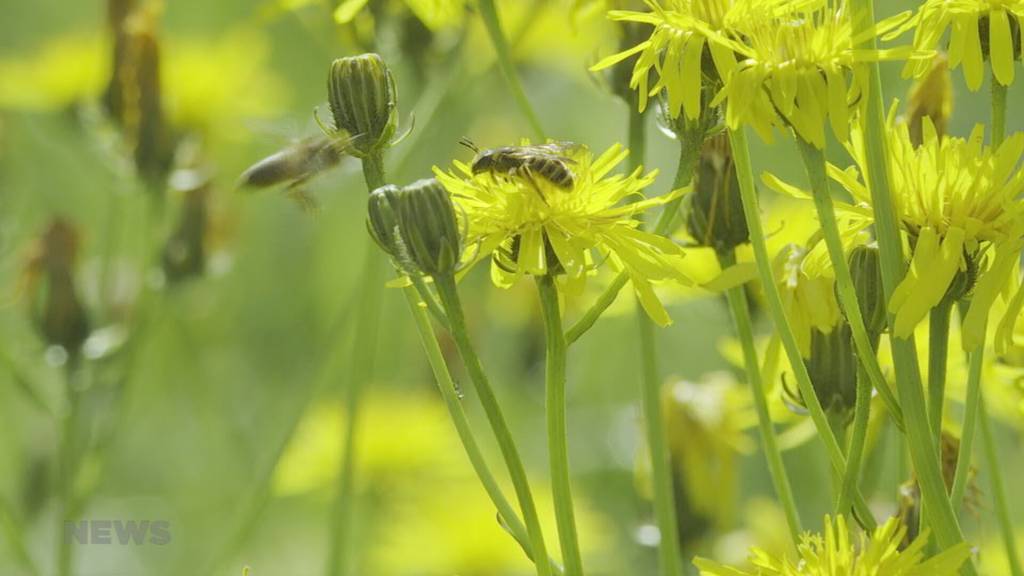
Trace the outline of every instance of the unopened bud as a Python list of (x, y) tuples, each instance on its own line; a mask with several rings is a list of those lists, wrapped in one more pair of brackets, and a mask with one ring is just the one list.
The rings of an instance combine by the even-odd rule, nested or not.
[(852, 415), (856, 401), (857, 361), (849, 325), (844, 322), (827, 333), (816, 329), (812, 330), (810, 358), (805, 363), (814, 390), (824, 410), (839, 417), (840, 421), (847, 422)]
[(399, 228), (397, 210), (398, 198), (401, 194), (401, 190), (397, 186), (391, 185), (385, 185), (375, 190), (369, 195), (368, 204), (367, 229), (370, 235), (382, 250), (390, 256), (395, 266), (404, 273), (414, 272), (415, 268), (410, 261), (402, 240)]
[(743, 211), (737, 176), (727, 135), (723, 133), (708, 140), (702, 149), (693, 189), (687, 200), (687, 230), (699, 245), (712, 247), (721, 252), (728, 251), (749, 241), (749, 232)]
[(912, 87), (909, 94), (907, 114), (907, 123), (912, 144), (916, 147), (923, 143), (922, 123), (924, 118), (929, 118), (935, 128), (936, 134), (940, 138), (946, 134), (948, 122), (953, 110), (953, 92), (948, 60), (945, 54), (939, 54), (933, 59), (929, 69)]
[(461, 254), (461, 243), (454, 206), (448, 191), (434, 178), (418, 181), (401, 189), (393, 206), (397, 214), (398, 229), (409, 259), (422, 273), (432, 276), (452, 274), (456, 271)]
[(357, 56), (337, 59), (331, 65), (328, 81), (329, 104), (336, 130), (350, 137), (353, 155), (363, 157), (375, 153), (388, 146), (397, 126), (397, 97), (395, 83), (391, 72), (382, 58), (376, 54), (370, 53)]
[(851, 275), (865, 327), (873, 343), (877, 343), (879, 336), (886, 326), (886, 311), (884, 291), (882, 283), (880, 255), (877, 245), (858, 245), (850, 253), (848, 260)]

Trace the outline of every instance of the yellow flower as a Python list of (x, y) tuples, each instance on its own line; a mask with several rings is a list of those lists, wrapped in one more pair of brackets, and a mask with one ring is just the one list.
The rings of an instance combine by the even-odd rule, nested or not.
[[(736, 3), (734, 0), (667, 0), (662, 3), (657, 0), (645, 0), (653, 11), (649, 12), (614, 10), (607, 12), (611, 20), (634, 22), (653, 25), (654, 29), (649, 39), (629, 49), (604, 59), (590, 69), (596, 71), (609, 67), (635, 54), (640, 53), (629, 85), (638, 91), (640, 111), (645, 110), (649, 97), (666, 90), (668, 101), (668, 111), (673, 118), (684, 112), (688, 118), (696, 119), (701, 111), (702, 58), (706, 46), (718, 70), (725, 71), (735, 66), (735, 57), (724, 36), (726, 16)], [(649, 86), (649, 76), (653, 69), (659, 77), (653, 88)]]
[(926, 532), (902, 551), (900, 546), (907, 529), (896, 517), (891, 518), (870, 535), (861, 534), (859, 547), (853, 544), (845, 517), (839, 515), (834, 520), (826, 515), (824, 535), (807, 533), (802, 536), (798, 547), (799, 559), (795, 562), (788, 557), (769, 554), (757, 548), (752, 549), (751, 563), (756, 567), (753, 571), (729, 567), (704, 558), (696, 558), (694, 562), (702, 576), (875, 576), (883, 574), (889, 576), (954, 576), (970, 554), (969, 545), (962, 543), (925, 560)]
[[(973, 92), (981, 87), (984, 74), (984, 58), (990, 59), (994, 77), (1001, 85), (1010, 85), (1014, 79), (1014, 60), (1020, 58), (1024, 45), (1021, 30), (1024, 19), (1024, 0), (927, 0), (921, 7), (915, 20), (916, 24), (914, 46), (920, 49), (931, 49), (937, 47), (946, 30), (951, 30), (948, 49), (951, 69), (963, 63), (966, 83)], [(919, 76), (928, 70), (927, 61), (908, 62), (905, 74)]]
[(779, 253), (774, 262), (775, 277), (778, 284), (783, 306), (802, 356), (807, 359), (810, 355), (812, 334), (814, 330), (827, 334), (835, 328), (841, 319), (841, 312), (835, 296), (834, 273), (821, 242), (810, 250), (795, 244), (786, 245)]
[[(461, 23), (466, 11), (466, 0), (404, 0), (405, 5), (424, 25), (433, 30), (457, 25)], [(338, 6), (334, 13), (335, 21), (341, 24), (348, 24), (368, 5), (368, 0), (343, 0)]]
[[(889, 312), (895, 314), (894, 336), (907, 339), (932, 308), (948, 297), (960, 299), (973, 288), (970, 308), (963, 324), (963, 347), (971, 351), (983, 342), (989, 312), (998, 294), (1020, 283), (1014, 273), (1024, 242), (1024, 172), (1017, 168), (1024, 151), (1024, 133), (1011, 136), (996, 150), (984, 145), (984, 126), (977, 125), (968, 139), (939, 137), (929, 117), (922, 118), (922, 144), (916, 147), (906, 124), (896, 124), (891, 112), (887, 137), (893, 205), (898, 221), (913, 247), (911, 267), (889, 301)], [(854, 166), (844, 170), (830, 164), (828, 174), (854, 197), (855, 205), (838, 204), (850, 230), (862, 230), (872, 223), (871, 195)], [(854, 137), (848, 149), (863, 173), (868, 170), (868, 160), (861, 137)], [(782, 192), (807, 198), (807, 194), (766, 174), (765, 183)], [(1024, 305), (1024, 295), (1018, 294), (1009, 304), (1005, 322), (1012, 320)]]
[(582, 289), (586, 279), (602, 261), (627, 273), (644, 309), (660, 325), (670, 324), (670, 318), (654, 292), (652, 283), (666, 280), (689, 281), (681, 271), (682, 249), (669, 239), (641, 230), (636, 216), (652, 207), (664, 204), (683, 193), (681, 189), (656, 198), (642, 199), (641, 191), (655, 181), (656, 170), (645, 174), (640, 167), (629, 174), (609, 175), (629, 153), (617, 144), (595, 159), (587, 146), (566, 144), (565, 153), (574, 176), (568, 189), (557, 185), (538, 174), (521, 170), (508, 173), (481, 172), (475, 174), (470, 166), (457, 161), (449, 172), (434, 168), (437, 178), (452, 195), (463, 223), (466, 266), (491, 256), (491, 276), (496, 286), (509, 287), (519, 275), (562, 274), (572, 293)]
[(735, 40), (731, 44), (741, 61), (728, 73), (719, 66), (726, 84), (711, 104), (727, 103), (726, 122), (731, 129), (747, 123), (769, 142), (772, 128), (782, 120), (794, 129), (800, 137), (820, 148), (824, 147), (826, 118), (838, 139), (844, 142), (849, 139), (850, 109), (867, 91), (867, 76), (854, 70), (856, 63), (905, 58), (912, 54), (909, 47), (875, 50), (856, 48), (865, 38), (885, 34), (905, 22), (909, 14), (900, 14), (879, 23), (865, 35), (854, 35), (851, 17), (843, 2), (815, 0), (781, 3), (776, 0), (746, 0), (729, 13), (727, 24)]

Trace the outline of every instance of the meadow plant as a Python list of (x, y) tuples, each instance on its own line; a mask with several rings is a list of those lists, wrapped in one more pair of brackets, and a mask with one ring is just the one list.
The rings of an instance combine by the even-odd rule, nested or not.
[[(400, 363), (379, 340), (388, 294), (400, 290), (457, 438), (503, 529), (538, 576), (611, 574), (584, 539), (580, 462), (572, 457), (572, 386), (592, 328), (627, 307), (636, 328), (606, 321), (623, 350), (635, 355), (642, 443), (637, 492), (649, 498), (658, 574), (868, 576), (991, 574), (968, 522), (997, 523), (1008, 575), (1022, 576), (1015, 494), (1004, 482), (1000, 453), (987, 394), (1002, 394), (994, 371), (1023, 366), (1024, 133), (1006, 134), (1011, 92), (1024, 51), (1024, 3), (1018, 0), (926, 0), (914, 9), (876, 20), (873, 0), (669, 0), (573, 2), (574, 14), (601, 12), (613, 28), (618, 51), (597, 61), (588, 71), (629, 107), (621, 143), (571, 141), (546, 128), (556, 124), (520, 73), (517, 56), (531, 25), (509, 34), (504, 21), (516, 3), (491, 0), (342, 1), (330, 3), (329, 18), (357, 46), (325, 68), (328, 120), (315, 119), (322, 133), (304, 138), (252, 165), (237, 182), (241, 189), (279, 187), (316, 213), (306, 186), (317, 176), (351, 161), (360, 164), (365, 192), (366, 253), (339, 252), (338, 263), (359, 270), (344, 320), (346, 338), (331, 339), (329, 355), (343, 357), (346, 374), (335, 379), (345, 413), (325, 530), (324, 575), (363, 574), (360, 433), (382, 361)], [(171, 291), (209, 275), (212, 177), (197, 131), (171, 121), (161, 77), (160, 4), (111, 1), (109, 7), (112, 67), (101, 97), (104, 122), (147, 196), (140, 287), (125, 312), (110, 297), (111, 254), (103, 264), (99, 305), (80, 297), (79, 231), (71, 221), (55, 217), (36, 242), (23, 274), (31, 319), (51, 361), (64, 369), (63, 406), (56, 416), (59, 527), (82, 516), (93, 493), (82, 472), (103, 464), (112, 433), (99, 438), (81, 431), (117, 426), (134, 353)], [(526, 393), (495, 367), (464, 298), (483, 266), (496, 292), (491, 302), (513, 302), (527, 283), (543, 329), (543, 448), (524, 443)], [(472, 157), (448, 158), (430, 137), (440, 103), (469, 92), (470, 72), (449, 70), (435, 95), (431, 78), (455, 62), (473, 41), (489, 44), (495, 60), (481, 68), (498, 73), (518, 112), (511, 130), (462, 140)], [(690, 351), (672, 349), (662, 329), (672, 325), (682, 293), (725, 301), (742, 387), (713, 378), (667, 383), (668, 370), (686, 370)], [(736, 519), (737, 454), (760, 450), (779, 511), (770, 527), (780, 545), (756, 541), (747, 554), (717, 554)], [(810, 462), (831, 480), (828, 511), (803, 501), (795, 462), (782, 453), (800, 444), (820, 444), (825, 456)], [(223, 549), (212, 554), (207, 572), (222, 568), (260, 515), (293, 425)], [(972, 100), (989, 75), (991, 116), (960, 136), (951, 70), (961, 69)], [(650, 107), (677, 160), (673, 179), (648, 167)], [(776, 140), (792, 141), (803, 176), (771, 168), (755, 175), (758, 150), (780, 154)], [(884, 97), (880, 67), (896, 63), (914, 83), (906, 103)], [(7, 521), (9, 539), (24, 573), (40, 574), (23, 526)], [(408, 98), (389, 64), (394, 54), (417, 63), (418, 98)], [(791, 200), (791, 223), (769, 228), (782, 204), (761, 198), (758, 184)], [(72, 548), (57, 536), (54, 574), (76, 573)], [(400, 107), (426, 110), (426, 125), (399, 135)], [(98, 350), (99, 325), (122, 330), (116, 352)], [(975, 508), (979, 469), (989, 481), (990, 508)], [(874, 489), (883, 471), (904, 483), (899, 495)], [(97, 386), (105, 376), (113, 399), (93, 410)], [(428, 155), (433, 168), (410, 177), (413, 154)], [(963, 398), (946, 382), (966, 362)], [(533, 471), (531, 455), (542, 451), (548, 467)], [(398, 43), (385, 40), (389, 22), (400, 29)], [(502, 458), (500, 472), (489, 460), (492, 443)], [(177, 201), (177, 217), (167, 218), (163, 206)], [(973, 459), (978, 434), (985, 462)], [(543, 521), (550, 501), (554, 528)], [(756, 446), (742, 431), (757, 428)]]

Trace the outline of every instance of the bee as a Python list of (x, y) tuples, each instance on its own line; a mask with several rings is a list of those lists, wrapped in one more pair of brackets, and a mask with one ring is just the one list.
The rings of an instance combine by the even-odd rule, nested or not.
[(257, 162), (244, 171), (239, 179), (239, 187), (259, 189), (280, 185), (284, 185), (288, 195), (307, 208), (315, 208), (315, 202), (304, 190), (304, 184), (317, 175), (333, 168), (339, 164), (344, 154), (344, 146), (339, 145), (336, 140), (327, 136), (315, 136), (305, 138)]
[(579, 146), (575, 143), (567, 142), (555, 142), (539, 145), (508, 146), (485, 150), (481, 150), (468, 139), (463, 139), (459, 142), (476, 153), (470, 168), (474, 174), (489, 173), (510, 175), (523, 174), (529, 177), (538, 175), (562, 190), (571, 190), (575, 182), (575, 176), (570, 166), (576, 162), (566, 155)]

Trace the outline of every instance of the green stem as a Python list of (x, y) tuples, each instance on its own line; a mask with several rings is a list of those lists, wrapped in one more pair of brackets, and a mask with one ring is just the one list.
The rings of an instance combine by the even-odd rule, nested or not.
[(827, 248), (835, 273), (838, 296), (851, 330), (858, 358), (867, 375), (899, 427), (903, 428), (901, 408), (886, 382), (877, 359), (877, 354), (866, 329), (839, 231), (831, 195), (824, 154), (821, 150), (794, 133), (811, 185), (814, 201)]
[(444, 313), (443, 309), (433, 293), (425, 282), (423, 277), (415, 274), (408, 275), (416, 294), (417, 293), (421, 302), (416, 305), (424, 306), (437, 323), (450, 332), (450, 327), (447, 318)]
[[(919, 484), (924, 504), (929, 509), (929, 520), (939, 546), (946, 549), (963, 541), (958, 521), (947, 495), (939, 461), (939, 455), (928, 423), (914, 341), (912, 337), (907, 339), (891, 338), (891, 344), (896, 376), (898, 395), (904, 416), (905, 432)], [(883, 284), (887, 302), (905, 274), (905, 267), (899, 230), (895, 216), (894, 202), (890, 192), (881, 81), (877, 62), (863, 64), (866, 72), (868, 89), (864, 113), (864, 147), (868, 160), (867, 178), (872, 200), (876, 235), (880, 250)], [(869, 30), (875, 25), (873, 0), (854, 0), (852, 4), (854, 19), (854, 35)], [(864, 34), (865, 41), (859, 48), (872, 50), (877, 48), (874, 34)], [(969, 574), (975, 574), (973, 564), (968, 564), (964, 569)], [(888, 322), (892, 327), (893, 318), (891, 314)]]
[[(750, 384), (757, 414), (760, 433), (773, 486), (785, 513), (793, 544), (798, 544), (802, 528), (794, 497), (778, 444), (776, 434), (772, 423), (756, 350), (748, 302), (743, 286), (729, 289), (726, 295), (742, 348), (747, 379)], [(718, 254), (720, 265), (724, 269), (736, 263), (735, 249)]]
[[(525, 469), (496, 396), (469, 338), (461, 303), (454, 276), (435, 277), (435, 282), (441, 302), (449, 319), (452, 335), (484, 410), (509, 472), (524, 520), (534, 558), (544, 558), (548, 556), (535, 505), (527, 478)], [(551, 573), (546, 562), (536, 562), (537, 576), (546, 576)]]
[[(628, 275), (623, 272), (618, 274), (612, 282), (584, 314), (566, 333), (566, 341), (571, 345), (592, 327), (604, 312), (616, 299), (620, 291), (628, 282)], [(695, 130), (680, 141), (680, 154), (672, 191), (690, 185), (703, 142), (704, 134), (702, 130)], [(656, 234), (667, 235), (670, 231), (683, 198), (677, 198), (667, 203), (654, 228)]]
[(60, 441), (57, 454), (59, 517), (59, 525), (57, 529), (57, 575), (68, 576), (72, 574), (73, 557), (72, 538), (66, 533), (66, 526), (76, 519), (77, 498), (75, 480), (78, 472), (79, 432), (79, 420), (81, 416), (82, 394), (74, 381), (80, 374), (77, 369), (77, 357), (72, 357), (68, 362), (65, 372), (68, 405), (60, 423)]
[[(477, 476), (498, 512), (502, 521), (510, 533), (532, 560), (536, 561), (530, 544), (527, 531), (522, 521), (501, 490), (480, 449), (466, 415), (462, 407), (460, 398), (431, 325), (430, 320), (415, 290), (407, 288), (404, 292), (419, 333), (422, 344), (440, 392), (468, 458)], [(560, 574), (561, 570), (554, 561), (549, 559), (549, 566), (552, 573)]]
[[(766, 239), (760, 219), (760, 211), (745, 132), (741, 128), (736, 130), (730, 129), (729, 135), (737, 173), (744, 213), (747, 222), (757, 267), (769, 312), (790, 363), (802, 397), (817, 431), (824, 445), (833, 469), (841, 476), (845, 475), (846, 461), (814, 389), (795, 338), (786, 318), (780, 294), (773, 275), (772, 262), (767, 250)], [(858, 490), (854, 497), (854, 508), (860, 521), (870, 528), (874, 528), (875, 520)]]
[(537, 116), (526, 95), (512, 59), (511, 52), (506, 38), (504, 34), (494, 0), (479, 0), (479, 7), (481, 16), (488, 34), (495, 50), (499, 66), (518, 106), (530, 124), (538, 140), (542, 142), (546, 140), (545, 133)]
[(952, 303), (944, 299), (941, 303), (931, 310), (929, 324), (928, 387), (928, 414), (931, 427), (938, 446), (941, 446), (942, 424), (945, 394), (949, 334)]
[[(351, 339), (351, 367), (345, 395), (345, 424), (342, 461), (339, 470), (337, 490), (330, 515), (327, 563), (325, 569), (326, 576), (343, 576), (349, 573), (355, 549), (352, 545), (355, 499), (357, 436), (365, 386), (372, 376), (376, 347), (384, 277), (382, 259), (373, 243), (367, 242), (362, 271), (359, 277), (361, 282), (354, 301), (359, 302), (354, 325), (355, 337)], [(362, 168), (367, 189), (370, 192), (385, 184), (383, 157), (379, 152), (363, 158)]]
[(998, 453), (994, 439), (992, 427), (984, 404), (982, 401), (979, 406), (979, 418), (981, 427), (984, 451), (989, 473), (990, 487), (995, 504), (997, 517), (1005, 547), (1012, 576), (1019, 576), (1023, 574), (1013, 523), (1010, 516), (1005, 487), (1003, 481), (1001, 468), (998, 461)]
[(1008, 89), (997, 80), (993, 74), (991, 80), (992, 132), (991, 141), (993, 150), (998, 148), (1002, 143), (1005, 137), (1007, 93)]
[(566, 576), (582, 576), (583, 570), (578, 541), (569, 470), (566, 413), (566, 347), (560, 314), (557, 288), (551, 275), (536, 277), (545, 326), (546, 344), (546, 405), (547, 429), (554, 507)]
[(978, 415), (982, 402), (981, 378), (984, 367), (984, 343), (970, 354), (969, 369), (965, 402), (965, 409), (955, 473), (950, 499), (953, 510), (960, 510), (970, 474), (970, 465), (973, 452), (973, 443), (977, 426)]
[(858, 366), (857, 389), (854, 417), (847, 456), (847, 464), (846, 473), (842, 480), (840, 492), (835, 512), (839, 514), (845, 514), (849, 511), (855, 489), (860, 483), (861, 471), (865, 450), (867, 431), (870, 418), (870, 410), (872, 390), (872, 386), (862, 366)]

